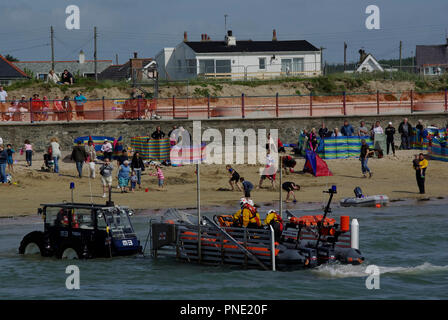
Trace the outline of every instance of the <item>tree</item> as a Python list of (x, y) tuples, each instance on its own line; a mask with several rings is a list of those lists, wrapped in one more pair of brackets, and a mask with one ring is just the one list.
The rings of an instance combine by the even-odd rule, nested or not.
[(5, 57), (5, 59), (11, 62), (17, 62), (20, 60), (16, 58), (9, 54), (7, 54), (3, 57)]

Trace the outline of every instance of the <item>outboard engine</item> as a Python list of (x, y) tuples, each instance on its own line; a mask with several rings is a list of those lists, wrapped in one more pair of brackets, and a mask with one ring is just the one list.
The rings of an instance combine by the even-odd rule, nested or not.
[(365, 259), (360, 251), (360, 250), (352, 248), (340, 248), (336, 247), (335, 250), (336, 259), (342, 263), (345, 263), (354, 265), (358, 265), (363, 263)]
[(360, 187), (356, 187), (354, 190), (354, 191), (356, 198), (363, 198), (364, 196)]

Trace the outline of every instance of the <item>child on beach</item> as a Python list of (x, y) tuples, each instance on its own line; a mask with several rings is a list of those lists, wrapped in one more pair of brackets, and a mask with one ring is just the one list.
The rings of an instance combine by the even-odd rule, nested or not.
[(157, 176), (158, 178), (158, 187), (162, 189), (164, 185), (164, 175), (162, 170), (160, 164), (156, 164), (154, 165), (157, 172), (157, 173), (150, 174), (153, 176)]
[(32, 164), (33, 147), (31, 143), (27, 138), (24, 142), (24, 145), (22, 149), (25, 153), (26, 157), (27, 167), (31, 167), (32, 165)]
[(138, 179), (138, 178), (135, 171), (133, 170), (131, 173), (130, 182), (131, 180), (131, 191), (134, 192), (135, 192), (136, 187)]
[(13, 155), (15, 152), (15, 150), (13, 149), (11, 144), (7, 144), (7, 148), (6, 150), (8, 155), (7, 158), (7, 163), (9, 172), (12, 173), (14, 172), (13, 167), (14, 160), (13, 159)]

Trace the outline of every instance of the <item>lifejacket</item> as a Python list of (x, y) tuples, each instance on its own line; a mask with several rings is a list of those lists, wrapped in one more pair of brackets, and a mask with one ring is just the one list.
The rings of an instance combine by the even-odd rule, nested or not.
[[(312, 215), (308, 216), (303, 216), (298, 218), (296, 217), (292, 217), (290, 218), (290, 222), (296, 224), (300, 224), (308, 226), (317, 226), (318, 222), (322, 222), (323, 216), (321, 215), (310, 216)], [(329, 226), (333, 226), (336, 222), (336, 220), (332, 218), (325, 218), (325, 221), (321, 224), (325, 227)]]
[(79, 224), (76, 218), (76, 216), (73, 212), (72, 214), (72, 227), (75, 228), (79, 228)]
[(232, 227), (234, 218), (232, 215), (218, 215), (217, 217), (216, 215), (219, 225), (222, 227)]
[[(245, 227), (250, 223), (255, 224), (259, 227), (263, 226), (262, 225), (261, 220), (256, 208), (247, 203), (243, 206), (239, 217), (241, 225)], [(249, 212), (249, 217), (245, 216), (245, 213)]]
[(283, 220), (280, 215), (276, 212), (270, 212), (266, 217), (264, 221), (265, 225), (273, 225), (274, 227), (275, 223), (278, 227), (280, 232), (284, 231), (283, 230)]
[(69, 222), (68, 217), (67, 215), (64, 215), (62, 220), (61, 223), (63, 226), (68, 226)]

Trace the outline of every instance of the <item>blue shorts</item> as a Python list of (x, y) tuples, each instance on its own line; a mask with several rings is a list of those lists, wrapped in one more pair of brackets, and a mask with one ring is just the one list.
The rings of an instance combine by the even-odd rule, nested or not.
[(12, 165), (13, 163), (13, 158), (12, 157), (8, 157), (7, 160), (7, 164), (8, 164)]
[(161, 187), (163, 186), (164, 182), (164, 180), (163, 179), (159, 179), (158, 182), (158, 186)]

